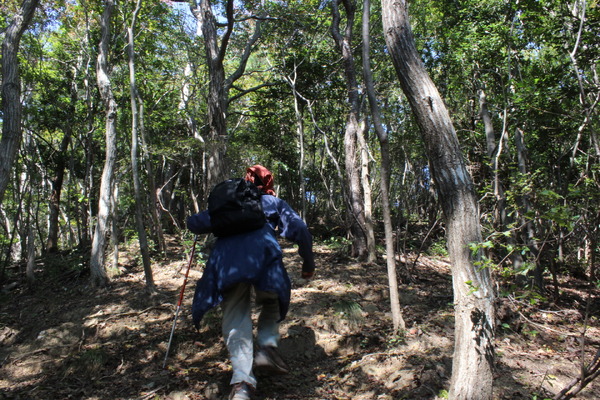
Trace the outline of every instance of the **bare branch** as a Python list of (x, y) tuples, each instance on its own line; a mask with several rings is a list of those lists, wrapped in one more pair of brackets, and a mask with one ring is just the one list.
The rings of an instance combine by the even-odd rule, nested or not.
[(241, 88), (233, 87), (240, 92), (234, 96), (233, 96), (228, 99), (228, 103), (230, 103), (250, 93), (255, 92), (264, 87), (274, 86), (278, 85), (275, 83), (264, 83), (254, 87), (244, 90), (239, 89)]
[(262, 34), (261, 27), (262, 23), (261, 19), (256, 22), (255, 30), (252, 36), (246, 44), (244, 51), (240, 60), (240, 63), (236, 71), (226, 80), (225, 85), (225, 91), (229, 90), (234, 82), (242, 76), (244, 72), (253, 47), (257, 41), (258, 41)]
[(221, 44), (219, 51), (219, 59), (224, 61), (229, 40), (233, 30), (234, 21), (233, 12), (233, 0), (228, 0), (226, 8), (227, 21), (226, 25), (227, 29), (222, 39)]

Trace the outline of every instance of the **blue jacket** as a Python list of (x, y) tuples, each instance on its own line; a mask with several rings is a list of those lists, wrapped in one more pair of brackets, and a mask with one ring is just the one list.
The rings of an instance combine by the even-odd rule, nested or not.
[[(280, 307), (280, 320), (284, 319), (288, 311), (291, 293), (291, 282), (282, 261), (282, 252), (276, 237), (277, 229), (281, 236), (298, 244), (298, 253), (303, 259), (302, 272), (313, 272), (315, 268), (312, 247), (312, 237), (305, 223), (285, 201), (270, 195), (262, 195), (261, 202), (268, 222), (262, 229), (231, 236), (217, 238), (215, 246), (211, 252), (202, 277), (197, 283), (192, 306), (192, 317), (197, 328), (205, 313), (222, 302), (223, 292), (235, 284), (242, 282), (248, 282), (254, 285), (258, 290), (277, 293)], [(205, 211), (187, 218), (187, 228), (195, 234), (211, 233), (209, 212)]]

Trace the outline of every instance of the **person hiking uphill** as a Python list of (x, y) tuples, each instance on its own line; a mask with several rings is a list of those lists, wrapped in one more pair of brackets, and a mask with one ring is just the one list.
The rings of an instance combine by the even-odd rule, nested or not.
[[(232, 389), (229, 399), (248, 400), (258, 384), (253, 370), (274, 374), (285, 374), (289, 370), (277, 351), (279, 340), (279, 325), (288, 312), (291, 293), (291, 282), (283, 263), (282, 251), (276, 237), (276, 233), (298, 245), (298, 253), (303, 258), (302, 277), (307, 280), (313, 277), (315, 267), (312, 246), (312, 237), (305, 223), (285, 201), (275, 197), (272, 173), (262, 165), (255, 165), (247, 169), (245, 180), (253, 183), (261, 192), (260, 200), (267, 223), (261, 228), (246, 232), (217, 238), (215, 245), (209, 256), (203, 275), (197, 283), (192, 306), (193, 321), (197, 328), (205, 313), (220, 303), (223, 313), (222, 332), (230, 357), (233, 373), (231, 380)], [(188, 217), (187, 226), (194, 234), (212, 233), (210, 213), (206, 210)], [(251, 311), (251, 293), (254, 289), (256, 305), (261, 308), (257, 329), (257, 351), (254, 353)]]

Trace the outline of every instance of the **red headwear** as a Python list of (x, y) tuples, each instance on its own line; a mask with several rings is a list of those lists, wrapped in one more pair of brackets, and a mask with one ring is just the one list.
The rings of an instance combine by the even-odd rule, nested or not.
[(253, 183), (263, 192), (274, 196), (276, 195), (273, 189), (273, 177), (270, 171), (264, 167), (258, 164), (248, 168), (245, 179)]

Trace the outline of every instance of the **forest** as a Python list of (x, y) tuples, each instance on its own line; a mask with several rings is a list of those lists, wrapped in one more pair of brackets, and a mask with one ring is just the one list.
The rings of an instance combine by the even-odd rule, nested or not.
[[(210, 189), (226, 178), (243, 177), (247, 167), (260, 163), (273, 171), (276, 193), (297, 211), (312, 232), (317, 266), (314, 280), (300, 279), (295, 247), (281, 240), (293, 287), (290, 316), (282, 325), (282, 347), (295, 371), (286, 378), (265, 377), (255, 397), (262, 399), (600, 399), (600, 137), (600, 4), (595, 0), (127, 0), (4, 0), (0, 5), (1, 74), (0, 217), (0, 399), (217, 399), (227, 395), (230, 372), (216, 309), (196, 332), (190, 322), (191, 293), (210, 251), (211, 236), (195, 237), (186, 227), (186, 217), (204, 210)], [(188, 285), (168, 361), (167, 342), (179, 293)]]

